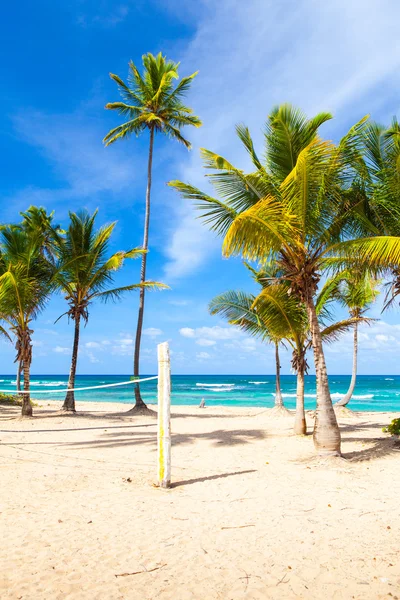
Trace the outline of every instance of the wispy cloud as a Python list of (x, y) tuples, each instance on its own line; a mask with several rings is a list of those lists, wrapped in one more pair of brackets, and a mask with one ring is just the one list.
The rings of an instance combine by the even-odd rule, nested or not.
[(82, 111), (70, 114), (52, 114), (34, 110), (27, 110), (13, 117), (15, 130), (20, 139), (37, 148), (52, 167), (53, 175), (57, 182), (53, 188), (39, 188), (31, 186), (20, 191), (13, 199), (13, 204), (25, 206), (29, 196), (29, 202), (61, 207), (65, 201), (79, 200), (80, 204), (84, 200), (95, 204), (101, 192), (120, 193), (132, 184), (134, 176), (131, 157), (124, 155), (124, 149), (115, 147), (107, 148), (103, 147), (102, 140), (105, 132), (100, 121), (89, 117)]
[[(305, 0), (276, 2), (272, 0), (250, 0), (244, 3), (222, 0), (216, 3), (201, 2), (197, 31), (182, 59), (182, 64), (187, 71), (199, 69), (200, 73), (194, 84), (190, 102), (203, 120), (204, 126), (196, 132), (189, 132), (195, 146), (189, 163), (182, 164), (180, 178), (205, 188), (198, 148), (203, 146), (222, 154), (239, 166), (247, 166), (247, 159), (235, 137), (234, 124), (244, 122), (250, 126), (257, 145), (262, 143), (262, 125), (271, 107), (277, 103), (290, 102), (301, 107), (310, 114), (320, 110), (333, 110), (339, 118), (327, 127), (326, 132), (334, 135), (370, 111), (379, 119), (383, 113), (386, 119), (399, 108), (398, 97), (400, 86), (397, 75), (400, 64), (400, 40), (397, 29), (400, 18), (400, 5), (397, 0), (370, 0), (367, 11), (364, 0), (340, 0), (321, 2)], [(182, 202), (177, 204), (178, 225), (172, 235), (167, 251), (166, 276), (170, 279), (182, 277), (200, 267), (210, 255), (220, 251), (220, 245), (193, 216), (191, 207)]]
[[(82, 13), (78, 15), (77, 20), (78, 25), (85, 28), (92, 26), (100, 26), (106, 28), (112, 28), (124, 21), (128, 15), (130, 10), (127, 4), (116, 5), (114, 3), (107, 7), (107, 6), (101, 11), (95, 14), (87, 13)], [(97, 9), (98, 9), (103, 7), (97, 3)]]

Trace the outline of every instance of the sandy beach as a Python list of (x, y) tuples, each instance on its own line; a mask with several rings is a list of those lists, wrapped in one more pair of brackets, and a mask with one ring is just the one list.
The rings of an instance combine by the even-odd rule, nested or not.
[[(19, 408), (0, 406), (1, 478), (1, 559), (0, 596), (3, 600), (128, 599), (226, 600), (280, 598), (351, 599), (386, 599), (400, 597), (400, 572), (399, 549), (400, 512), (399, 443), (380, 431), (395, 415), (380, 413), (361, 413), (341, 420), (343, 459), (316, 458), (311, 435), (297, 438), (291, 434), (292, 418), (271, 418), (269, 410), (219, 407), (207, 408), (173, 407), (172, 489), (165, 491), (153, 487), (155, 475), (156, 419), (124, 415), (127, 405), (77, 403), (79, 414), (70, 417), (58, 413), (59, 403), (42, 403), (33, 419), (18, 419)], [(307, 420), (311, 432), (312, 419)]]

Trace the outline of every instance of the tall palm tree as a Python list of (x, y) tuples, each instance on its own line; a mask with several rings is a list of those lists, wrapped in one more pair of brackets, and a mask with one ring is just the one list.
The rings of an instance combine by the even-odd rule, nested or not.
[(32, 358), (32, 323), (45, 306), (54, 288), (54, 267), (45, 257), (42, 252), (44, 239), (42, 233), (35, 230), (28, 232), (24, 229), (11, 226), (4, 226), (0, 233), (0, 313), (16, 338), (16, 362), (23, 366), (24, 384), (24, 391), (22, 403), (22, 416), (32, 416), (32, 406), (30, 400), (30, 369)]
[(264, 163), (257, 157), (248, 129), (238, 125), (237, 132), (252, 160), (255, 172), (247, 174), (231, 165), (226, 159), (206, 150), (202, 151), (205, 167), (214, 171), (209, 177), (222, 199), (213, 198), (194, 187), (180, 182), (171, 183), (182, 195), (195, 201), (203, 219), (215, 230), (225, 236), (223, 250), (225, 255), (240, 254), (246, 259), (263, 261), (272, 257), (283, 274), (280, 279), (289, 283), (291, 292), (306, 308), (312, 341), (317, 381), (317, 406), (314, 433), (314, 443), (319, 452), (334, 454), (340, 454), (340, 434), (331, 399), (321, 333), (314, 299), (325, 261), (335, 250), (335, 244), (352, 237), (351, 222), (347, 216), (354, 213), (353, 197), (349, 200), (347, 192), (358, 173), (357, 169), (360, 152), (360, 135), (365, 119), (355, 125), (337, 145), (321, 140), (317, 135), (317, 128), (331, 116), (324, 113), (308, 121), (302, 113), (285, 105), (274, 111), (268, 120)]
[(357, 376), (358, 344), (358, 329), (360, 322), (368, 322), (371, 320), (364, 317), (371, 304), (374, 302), (379, 293), (378, 289), (379, 281), (367, 270), (360, 270), (354, 269), (341, 271), (326, 282), (317, 301), (317, 311), (321, 303), (328, 301), (337, 301), (348, 310), (350, 318), (354, 320), (353, 331), (353, 361), (351, 381), (347, 392), (339, 401), (334, 404), (338, 407), (345, 407), (349, 402), (354, 392)]
[[(191, 145), (183, 135), (181, 129), (186, 126), (201, 127), (201, 121), (190, 108), (183, 104), (183, 100), (197, 72), (183, 78), (174, 86), (174, 80), (178, 79), (178, 64), (168, 60), (160, 52), (156, 57), (149, 53), (142, 57), (143, 65), (143, 75), (132, 61), (129, 64), (129, 72), (127, 84), (114, 73), (109, 76), (116, 82), (123, 101), (106, 104), (106, 109), (115, 110), (125, 119), (124, 123), (113, 129), (105, 136), (104, 142), (107, 146), (121, 139), (134, 135), (138, 136), (145, 132), (149, 132), (149, 151), (148, 158), (143, 249), (148, 250), (150, 214), (150, 201), (152, 178), (153, 147), (155, 134), (159, 133), (179, 142), (189, 149)], [(139, 376), (140, 348), (144, 314), (145, 286), (140, 291), (139, 306), (134, 355), (134, 377)], [(140, 394), (140, 387), (138, 383), (135, 387), (136, 410), (143, 411), (145, 406)], [(145, 282), (146, 276), (147, 253), (142, 254), (141, 274), (141, 282)]]
[[(139, 248), (128, 251), (120, 251), (109, 256), (109, 249), (110, 239), (116, 223), (104, 226), (96, 230), (95, 223), (97, 210), (91, 215), (84, 211), (77, 213), (69, 213), (70, 223), (65, 235), (56, 237), (57, 270), (56, 281), (58, 287), (64, 295), (70, 309), (60, 317), (66, 315), (74, 321), (74, 337), (71, 364), (68, 385), (69, 389), (74, 390), (79, 347), (80, 327), (82, 321), (86, 324), (89, 317), (88, 309), (91, 303), (98, 299), (104, 301), (119, 299), (123, 293), (144, 288), (167, 287), (155, 282), (145, 282), (114, 288), (112, 286), (114, 273), (122, 268), (126, 258), (139, 258), (145, 251)], [(63, 411), (75, 411), (75, 397), (73, 391), (68, 391), (63, 405)]]

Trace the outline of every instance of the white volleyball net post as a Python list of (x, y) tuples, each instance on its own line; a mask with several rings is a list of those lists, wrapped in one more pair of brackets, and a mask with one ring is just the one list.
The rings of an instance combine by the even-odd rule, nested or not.
[(171, 393), (171, 375), (169, 345), (167, 341), (158, 345), (158, 431), (157, 440), (158, 444), (157, 451), (157, 465), (158, 485), (162, 488), (169, 488), (171, 483), (171, 430), (170, 415)]

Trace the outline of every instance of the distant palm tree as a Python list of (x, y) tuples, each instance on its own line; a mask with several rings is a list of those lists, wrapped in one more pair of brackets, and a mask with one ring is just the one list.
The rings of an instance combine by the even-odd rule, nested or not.
[(370, 306), (375, 300), (379, 293), (378, 289), (379, 281), (367, 270), (358, 270), (354, 268), (350, 270), (344, 270), (338, 273), (327, 281), (322, 289), (316, 304), (317, 311), (322, 303), (332, 301), (337, 301), (349, 311), (350, 318), (354, 320), (353, 331), (353, 363), (351, 380), (347, 393), (334, 405), (343, 407), (347, 405), (351, 399), (355, 388), (357, 376), (358, 338), (358, 329), (360, 322), (370, 322), (371, 320), (363, 317)]
[[(311, 342), (306, 311), (304, 305), (299, 304), (294, 295), (288, 295), (289, 287), (285, 282), (274, 283), (266, 279), (267, 274), (276, 278), (279, 272), (270, 265), (258, 272), (246, 265), (253, 273), (255, 280), (262, 285), (262, 290), (258, 296), (235, 291), (229, 291), (217, 296), (210, 302), (209, 309), (212, 315), (218, 314), (226, 318), (230, 324), (234, 325), (268, 343), (274, 343), (276, 349), (279, 343), (292, 348), (292, 366), (297, 376), (296, 407), (294, 431), (297, 435), (304, 435), (306, 431), (306, 423), (304, 407), (304, 378), (308, 370), (306, 355), (311, 346)], [(352, 328), (355, 322), (353, 318), (329, 324), (325, 323), (330, 316), (325, 306), (328, 296), (327, 294), (318, 307), (322, 338), (325, 343), (331, 343), (337, 340), (340, 334)], [(280, 361), (276, 357), (276, 368), (277, 378), (275, 402), (275, 411), (287, 410), (283, 406), (279, 381)]]
[(34, 230), (29, 232), (25, 229), (11, 226), (3, 226), (0, 233), (0, 315), (9, 326), (10, 330), (16, 337), (17, 363), (23, 366), (24, 382), (24, 391), (22, 403), (22, 416), (32, 416), (32, 406), (30, 400), (30, 369), (32, 357), (32, 332), (31, 325), (46, 304), (54, 287), (54, 267), (45, 257), (42, 252), (44, 239), (42, 233)]
[[(156, 57), (149, 53), (142, 57), (144, 70), (142, 76), (132, 60), (129, 64), (129, 73), (127, 85), (118, 75), (110, 74), (111, 78), (116, 82), (123, 102), (113, 102), (106, 105), (107, 109), (115, 110), (123, 117), (127, 119), (124, 123), (113, 129), (105, 136), (104, 141), (107, 146), (120, 139), (124, 139), (134, 134), (138, 136), (147, 130), (149, 134), (149, 147), (143, 249), (147, 251), (148, 245), (150, 214), (150, 199), (152, 176), (153, 147), (155, 134), (160, 133), (181, 143), (189, 149), (191, 146), (187, 139), (182, 135), (181, 128), (187, 126), (201, 127), (201, 120), (193, 114), (191, 109), (183, 104), (182, 99), (188, 91), (197, 72), (183, 79), (174, 87), (173, 79), (178, 79), (178, 70), (179, 64), (168, 60), (160, 53)], [(134, 377), (139, 376), (140, 347), (144, 313), (145, 291), (144, 286), (140, 291), (139, 310), (135, 343), (134, 366)], [(142, 411), (146, 408), (140, 394), (140, 387), (138, 383), (135, 387), (135, 397), (136, 401), (135, 410)], [(143, 253), (142, 257), (141, 274), (141, 282), (145, 282), (146, 276), (147, 253)]]
[[(75, 327), (70, 373), (68, 383), (68, 389), (74, 390), (79, 347), (80, 327), (81, 319), (86, 324), (89, 317), (88, 309), (90, 304), (97, 299), (104, 301), (117, 300), (125, 292), (146, 288), (161, 288), (167, 286), (154, 282), (144, 282), (116, 288), (112, 288), (114, 273), (121, 268), (126, 258), (139, 258), (145, 251), (139, 247), (129, 251), (120, 251), (108, 256), (110, 238), (116, 223), (95, 229), (96, 211), (91, 215), (84, 211), (79, 213), (69, 213), (70, 219), (70, 224), (64, 236), (57, 236), (56, 240), (57, 268), (56, 281), (58, 288), (62, 291), (69, 306), (69, 310), (60, 317), (66, 315), (74, 321)], [(63, 406), (64, 411), (75, 411), (75, 399), (73, 391), (68, 391)]]
[(279, 346), (283, 341), (284, 336), (281, 329), (278, 331), (268, 326), (258, 314), (254, 307), (254, 303), (256, 299), (254, 295), (239, 291), (231, 290), (214, 297), (209, 304), (209, 310), (212, 315), (221, 315), (227, 319), (230, 324), (238, 327), (242, 330), (260, 339), (264, 342), (273, 344), (275, 349), (275, 371), (276, 375), (275, 396), (275, 410), (278, 412), (286, 411), (283, 400), (280, 381), (280, 373), (281, 367), (279, 353)]

